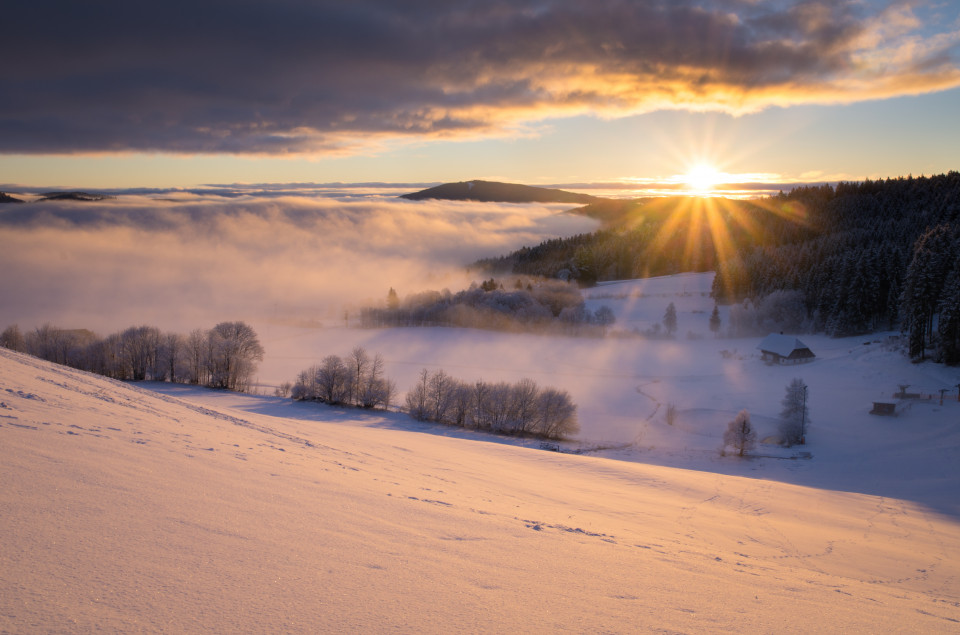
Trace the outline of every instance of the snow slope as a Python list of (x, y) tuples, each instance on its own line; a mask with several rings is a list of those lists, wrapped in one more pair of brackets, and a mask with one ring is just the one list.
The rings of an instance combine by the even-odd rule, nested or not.
[[(884, 343), (890, 334), (838, 339), (817, 335), (798, 335), (818, 356), (812, 363), (788, 367), (764, 364), (756, 347), (762, 338), (714, 338), (707, 325), (714, 301), (708, 296), (714, 274), (706, 272), (607, 284), (586, 291), (590, 309), (607, 303), (617, 315), (617, 327), (647, 329), (662, 318), (667, 305), (673, 301), (678, 313), (678, 338), (671, 340), (608, 337), (603, 339), (503, 333), (450, 328), (356, 329), (335, 325), (312, 329), (263, 324), (256, 327), (268, 354), (259, 372), (269, 394), (280, 381), (292, 381), (300, 371), (330, 354), (346, 355), (357, 344), (384, 355), (387, 375), (398, 383), (398, 402), (414, 384), (421, 368), (440, 369), (464, 380), (515, 381), (524, 377), (568, 390), (579, 407), (581, 434), (568, 448), (607, 448), (598, 455), (644, 463), (775, 480), (799, 485), (912, 500), (960, 519), (960, 404), (956, 399), (960, 369), (929, 363), (912, 365), (900, 351)], [(776, 434), (785, 386), (797, 376), (809, 384), (810, 419), (806, 446), (785, 452), (775, 445), (760, 445), (757, 454), (786, 457), (735, 462), (718, 454), (726, 424), (743, 408), (749, 411), (762, 439)], [(939, 397), (939, 388), (949, 389), (947, 401), (927, 400), (913, 403), (897, 417), (885, 418), (868, 414), (874, 401), (892, 402), (900, 384)], [(666, 424), (666, 406), (674, 404), (679, 414), (674, 426)], [(811, 460), (788, 460), (800, 451), (810, 452)], [(728, 322), (727, 307), (720, 307), (724, 327)]]
[(907, 500), (861, 493), (819, 489), (770, 480), (536, 450), (434, 434), (399, 414), (366, 415), (272, 398), (167, 386), (164, 394), (91, 376), (0, 349), (0, 632), (166, 631), (265, 632), (545, 632), (730, 631), (743, 632), (877, 631), (945, 632), (960, 629), (960, 528), (956, 517)]

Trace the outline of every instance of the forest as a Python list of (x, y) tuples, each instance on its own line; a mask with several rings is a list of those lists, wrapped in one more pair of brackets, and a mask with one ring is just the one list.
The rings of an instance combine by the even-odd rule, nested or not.
[(493, 278), (472, 284), (468, 289), (453, 293), (448, 290), (418, 292), (401, 299), (393, 288), (388, 291), (385, 307), (366, 307), (360, 311), (361, 325), (367, 328), (410, 326), (447, 326), (512, 331), (552, 330), (575, 334), (601, 334), (616, 320), (610, 307), (602, 306), (592, 312), (586, 309), (582, 295), (576, 284), (554, 279), (517, 279), (498, 280)]
[(821, 332), (840, 337), (899, 328), (908, 335), (910, 357), (960, 364), (960, 173), (952, 171), (946, 174), (801, 187), (771, 197), (749, 201), (672, 198), (604, 203), (574, 210), (603, 220), (606, 227), (594, 233), (553, 240), (473, 264), (480, 271), (549, 276), (589, 285), (600, 281), (672, 274), (687, 271), (717, 271), (712, 294), (719, 303), (732, 305), (730, 330), (732, 335), (759, 332), (773, 323), (794, 331)]

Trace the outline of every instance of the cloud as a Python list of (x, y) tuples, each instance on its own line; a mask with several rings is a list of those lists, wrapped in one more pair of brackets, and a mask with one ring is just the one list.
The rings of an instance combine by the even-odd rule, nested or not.
[(0, 153), (174, 152), (288, 155), (358, 152), (399, 139), (457, 138), (527, 133), (529, 122), (584, 113), (615, 117), (661, 109), (711, 110), (745, 114), (774, 105), (848, 102), (941, 90), (960, 85), (957, 16), (937, 14), (945, 9), (902, 1), (883, 7), (862, 0), (751, 2), (747, 0), (704, 1), (544, 0), (474, 2), (426, 0), (399, 3), (377, 0), (350, 2), (283, 0), (170, 0), (161, 4), (104, 0), (77, 2), (35, 0), (4, 8), (5, 24), (24, 26), (6, 30), (0, 42), (4, 99), (0, 101)]
[(482, 257), (495, 255), (549, 238), (593, 230), (594, 221), (558, 213), (564, 206), (511, 205), (360, 199), (340, 200), (308, 197), (204, 196), (183, 194), (177, 201), (159, 201), (133, 195), (97, 203), (27, 203), (0, 208), (0, 296), (9, 300), (0, 304), (0, 329), (14, 322), (27, 329), (49, 322), (65, 327), (91, 328), (104, 333), (128, 325), (146, 323), (169, 329), (187, 330), (210, 325), (224, 319), (310, 319), (340, 317), (344, 306), (385, 299), (390, 286), (402, 295), (428, 288), (458, 287), (470, 281), (462, 266)]

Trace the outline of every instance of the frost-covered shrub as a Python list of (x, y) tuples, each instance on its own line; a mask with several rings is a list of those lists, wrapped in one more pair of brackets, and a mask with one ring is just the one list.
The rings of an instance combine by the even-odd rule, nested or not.
[(423, 368), (414, 387), (406, 394), (405, 401), (408, 414), (414, 419), (485, 430), (498, 433), (559, 439), (574, 435), (579, 429), (576, 408), (567, 392), (552, 388), (541, 388), (533, 380), (523, 379), (516, 383), (479, 381), (471, 385), (449, 376), (442, 369), (431, 373)]

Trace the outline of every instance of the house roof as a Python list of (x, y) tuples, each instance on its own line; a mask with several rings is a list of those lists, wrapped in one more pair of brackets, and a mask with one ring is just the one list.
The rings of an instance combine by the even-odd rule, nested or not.
[(781, 334), (770, 334), (763, 339), (757, 347), (760, 351), (774, 353), (782, 357), (788, 357), (795, 351), (809, 351), (809, 347), (801, 341), (795, 337)]

